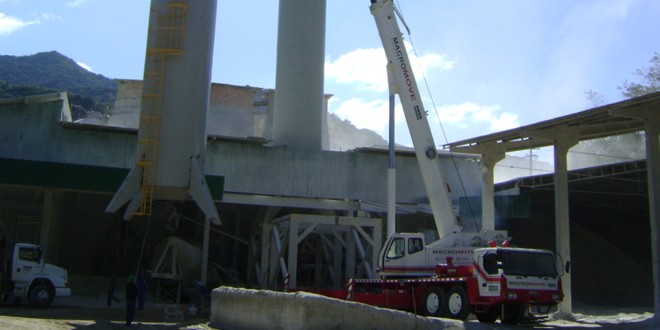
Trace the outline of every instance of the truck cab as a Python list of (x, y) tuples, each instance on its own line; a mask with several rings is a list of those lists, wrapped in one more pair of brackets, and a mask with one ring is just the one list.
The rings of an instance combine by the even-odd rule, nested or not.
[(2, 286), (2, 290), (3, 298), (9, 297), (13, 297), (17, 299), (26, 298), (30, 305), (37, 307), (42, 307), (49, 306), (55, 297), (71, 296), (71, 289), (68, 282), (68, 275), (66, 270), (60, 267), (50, 264), (44, 262), (42, 248), (38, 245), (26, 243), (17, 243), (14, 247), (12, 258), (8, 264), (8, 268), (3, 275)]
[(473, 298), (471, 302), (477, 316), (488, 321), (499, 316), (505, 323), (517, 323), (535, 308), (538, 314), (546, 314), (555, 306), (563, 300), (563, 295), (560, 278), (564, 268), (559, 266), (552, 252), (545, 250), (502, 247), (476, 249), (474, 253), (473, 278), (477, 280), (474, 288), (479, 291), (472, 294)]

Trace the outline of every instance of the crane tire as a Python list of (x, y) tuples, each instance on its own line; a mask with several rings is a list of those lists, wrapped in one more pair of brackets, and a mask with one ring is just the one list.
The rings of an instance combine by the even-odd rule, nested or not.
[(489, 311), (481, 313), (476, 313), (477, 320), (481, 323), (494, 323), (497, 319), (499, 314), (490, 310)]
[(446, 312), (446, 302), (445, 293), (443, 289), (436, 286), (432, 286), (427, 288), (424, 294), (423, 303), (424, 315), (428, 316), (439, 317), (444, 316)]
[(501, 317), (502, 323), (509, 324), (516, 324), (520, 323), (523, 319), (525, 313), (523, 304), (512, 303), (504, 304)]
[(462, 320), (466, 320), (471, 310), (469, 299), (466, 291), (464, 287), (458, 285), (453, 287), (448, 291), (447, 298), (447, 316), (453, 319)]

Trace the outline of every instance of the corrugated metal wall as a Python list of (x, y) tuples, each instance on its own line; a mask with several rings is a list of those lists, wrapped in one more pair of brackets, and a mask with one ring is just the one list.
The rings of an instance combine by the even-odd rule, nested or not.
[[(225, 176), (225, 191), (238, 193), (313, 198), (346, 199), (386, 203), (387, 151), (362, 151), (344, 152), (299, 150), (282, 147), (270, 147), (232, 141), (207, 141), (206, 174)], [(137, 135), (128, 133), (63, 127), (59, 124), (62, 101), (48, 103), (7, 105), (0, 107), (0, 157), (125, 168), (131, 168), (134, 164)], [(443, 167), (455, 201), (462, 196), (480, 195), (480, 173), (475, 156), (455, 155), (453, 160), (443, 153)], [(404, 152), (397, 156), (397, 200), (401, 203), (425, 203), (427, 199), (418, 166), (413, 154)], [(459, 179), (454, 163), (458, 167)]]

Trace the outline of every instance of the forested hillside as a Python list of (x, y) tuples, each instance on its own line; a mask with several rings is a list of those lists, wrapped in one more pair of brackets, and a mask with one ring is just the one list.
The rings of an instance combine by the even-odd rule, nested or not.
[(16, 56), (0, 55), (0, 99), (12, 98), (58, 91), (65, 91), (69, 93), (69, 100), (71, 104), (76, 105), (87, 111), (102, 111), (111, 106), (116, 98), (116, 83), (111, 79), (88, 71), (69, 58), (55, 51), (50, 51), (27, 56)]

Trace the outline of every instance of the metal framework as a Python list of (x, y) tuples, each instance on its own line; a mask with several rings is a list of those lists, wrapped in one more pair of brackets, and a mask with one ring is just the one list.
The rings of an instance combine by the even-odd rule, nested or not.
[(257, 271), (258, 284), (262, 288), (275, 289), (282, 288), (284, 281), (288, 279), (288, 286), (295, 288), (306, 286), (339, 288), (347, 278), (373, 278), (379, 250), (382, 244), (382, 220), (378, 218), (368, 218), (295, 214), (263, 222), (262, 228), (260, 266)]

